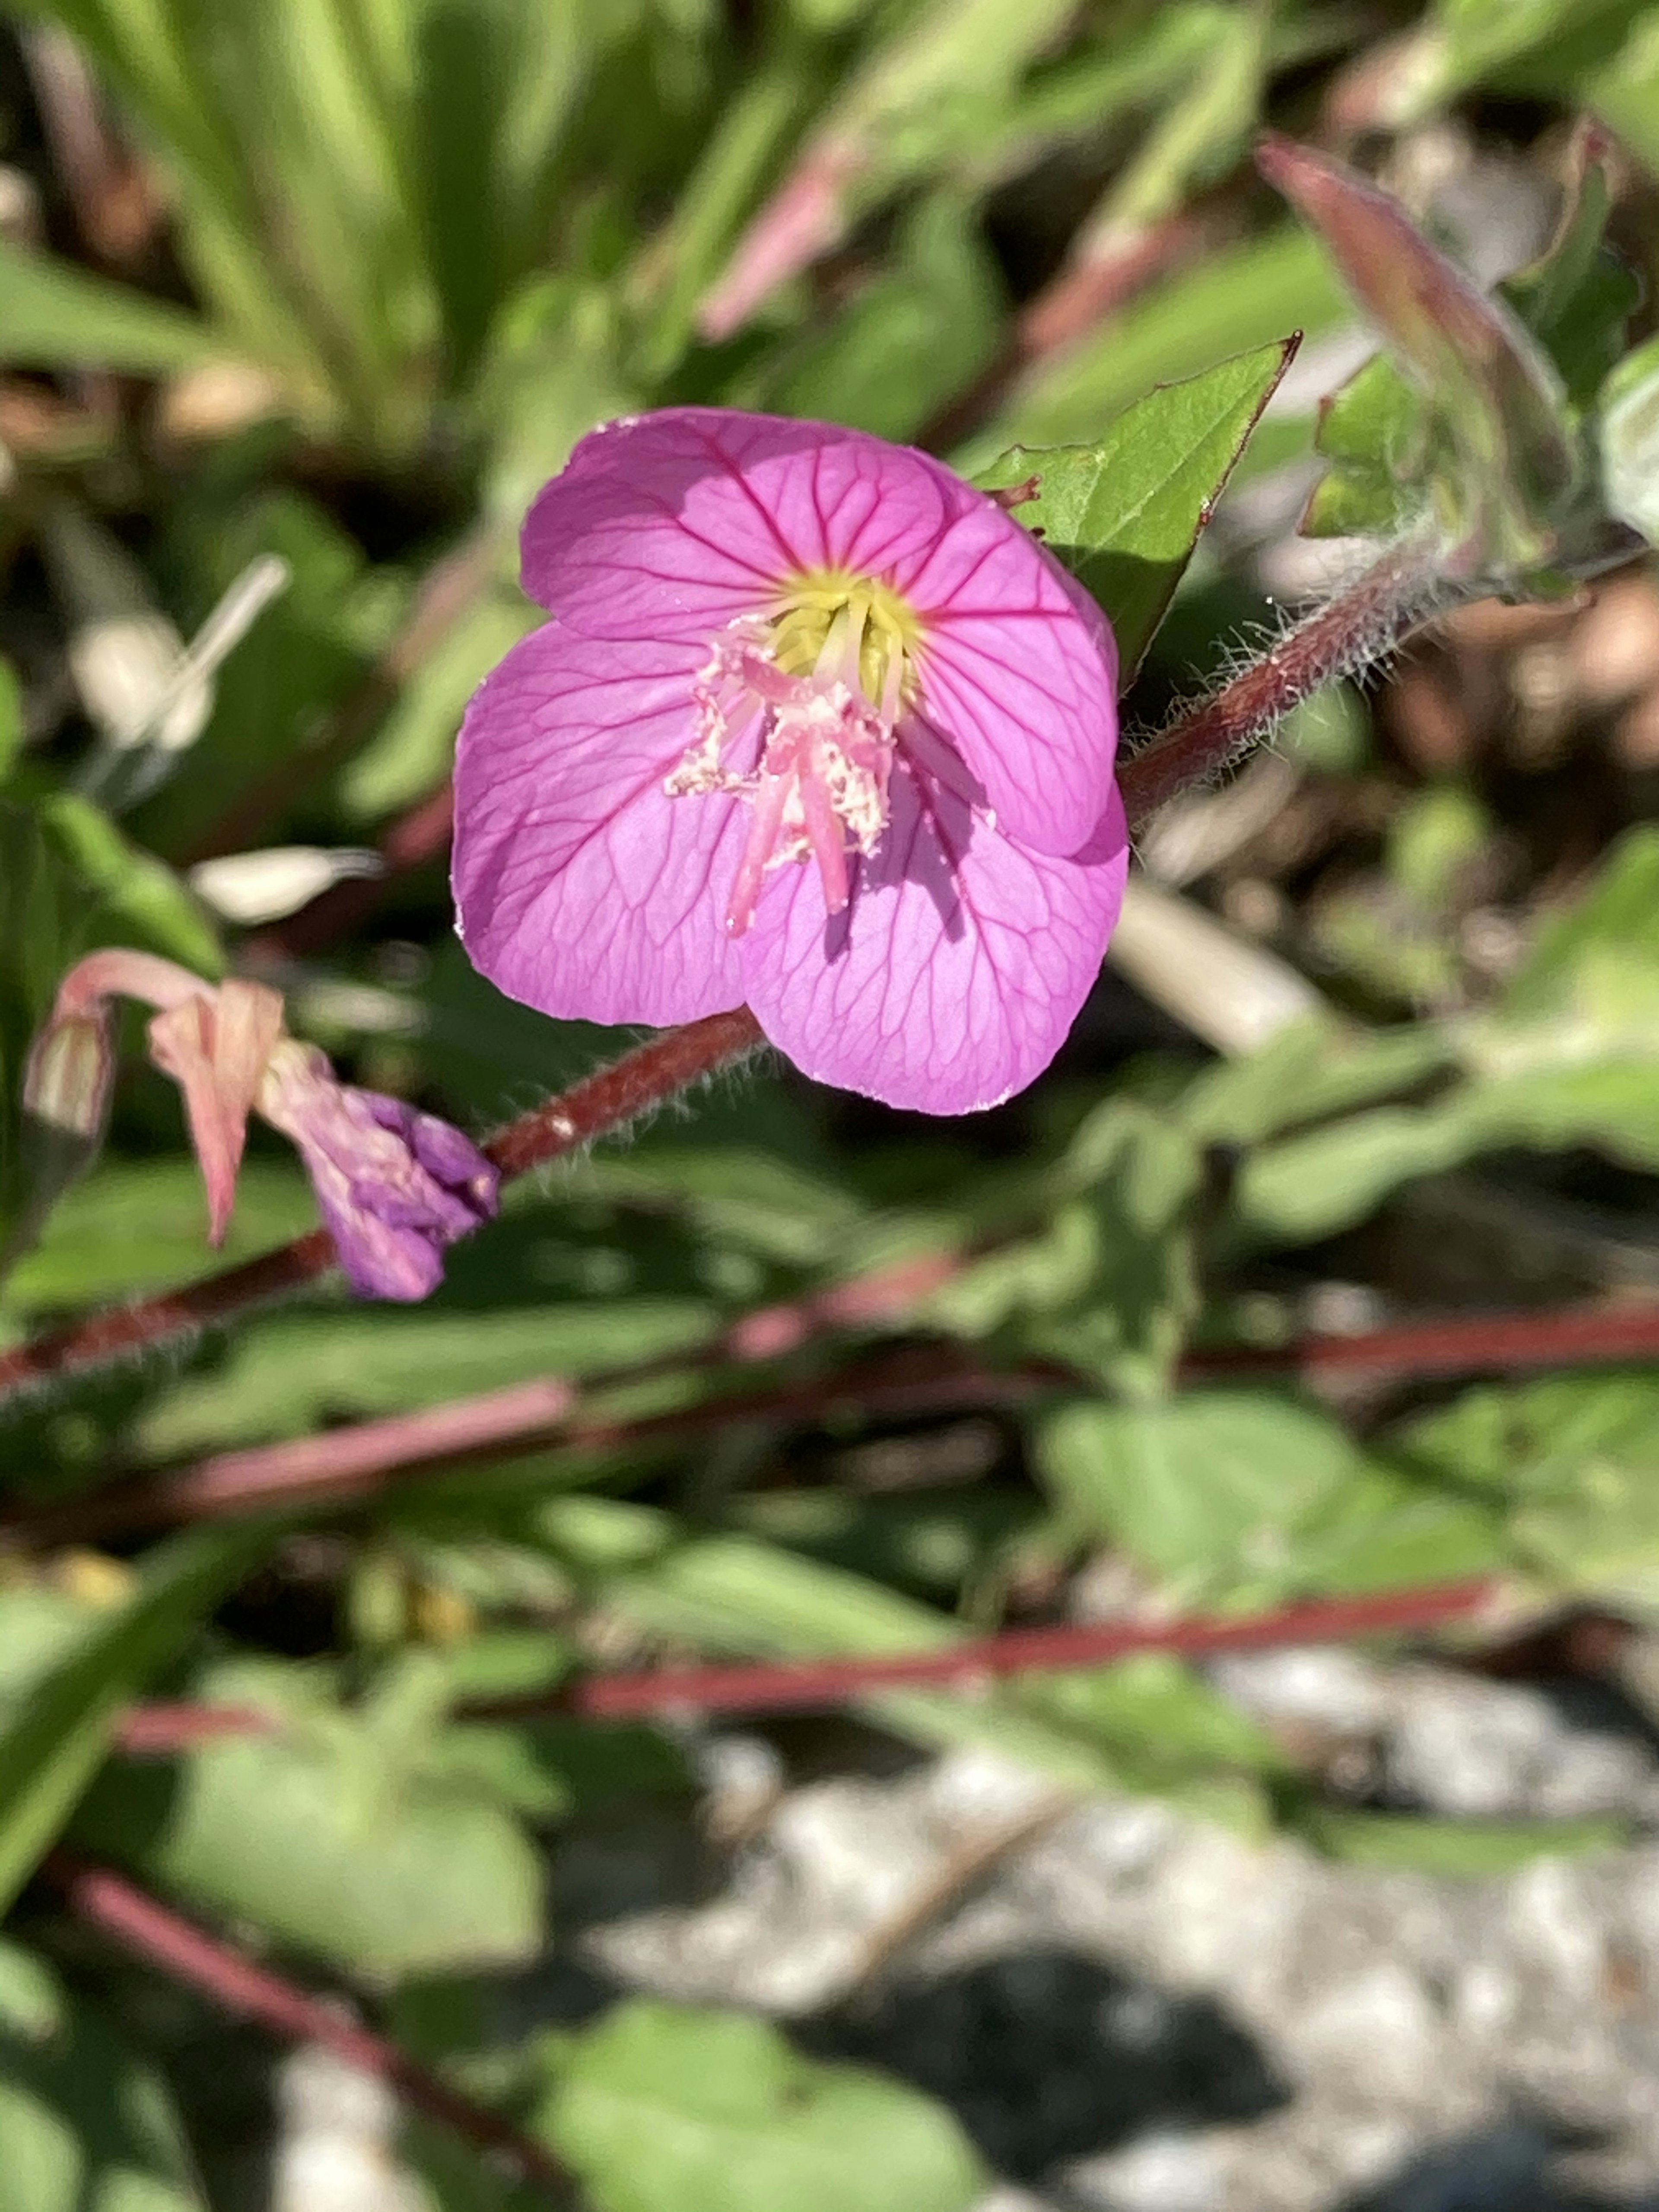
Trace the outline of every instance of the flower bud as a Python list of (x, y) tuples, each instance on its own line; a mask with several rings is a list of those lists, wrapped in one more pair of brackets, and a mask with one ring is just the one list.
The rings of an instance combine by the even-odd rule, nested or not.
[(35, 1040), (27, 1063), (22, 1103), (25, 1113), (35, 1121), (94, 1147), (102, 1134), (115, 1073), (115, 1057), (107, 1011), (101, 1008), (62, 1017), (48, 1024)]

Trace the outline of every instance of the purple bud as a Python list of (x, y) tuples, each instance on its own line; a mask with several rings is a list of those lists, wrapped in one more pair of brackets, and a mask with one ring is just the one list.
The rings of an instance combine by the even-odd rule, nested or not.
[(348, 1279), (361, 1295), (413, 1303), (428, 1296), (441, 1280), (443, 1249), (496, 1213), (499, 1173), (467, 1138), (446, 1122), (386, 1096), (339, 1084), (322, 1051), (285, 1039), (272, 1054), (257, 1104), (264, 1117), (295, 1141), (309, 1175)]

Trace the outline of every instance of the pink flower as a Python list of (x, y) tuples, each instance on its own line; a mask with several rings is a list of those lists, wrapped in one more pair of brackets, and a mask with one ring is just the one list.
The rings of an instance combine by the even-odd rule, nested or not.
[(210, 1242), (221, 1243), (229, 1222), (251, 1110), (293, 1139), (311, 1178), (349, 1281), (362, 1295), (410, 1302), (426, 1297), (441, 1279), (443, 1249), (496, 1212), (499, 1173), (459, 1131), (398, 1101), (340, 1083), (323, 1052), (285, 1035), (282, 996), (260, 984), (233, 978), (216, 987), (167, 959), (114, 947), (87, 956), (61, 983), (52, 1015), (33, 1046), (22, 1103), (30, 1119), (79, 1141), (84, 1160), (101, 1134), (115, 1073), (111, 1000), (124, 995), (157, 1008), (148, 1030), (152, 1060), (179, 1084), (208, 1196)]
[(458, 748), (454, 878), (460, 931), (474, 963), (507, 994), (556, 1017), (664, 1025), (749, 1004), (768, 1037), (810, 1076), (901, 1106), (951, 1114), (994, 1104), (1034, 1079), (1060, 1045), (1095, 976), (1123, 894), (1127, 833), (1114, 784), (1115, 651), (1103, 617), (1054, 560), (996, 503), (923, 454), (827, 424), (684, 408), (617, 423), (590, 435), (537, 500), (523, 532), (525, 586), (556, 617), (515, 647), (474, 696)]

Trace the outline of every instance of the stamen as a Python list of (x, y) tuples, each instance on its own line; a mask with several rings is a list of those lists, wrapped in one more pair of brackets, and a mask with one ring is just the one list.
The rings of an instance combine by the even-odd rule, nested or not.
[[(848, 842), (865, 856), (873, 853), (889, 818), (887, 798), (897, 718), (918, 692), (912, 658), (921, 629), (908, 607), (884, 585), (829, 573), (799, 579), (770, 619), (739, 619), (720, 635), (694, 685), (698, 736), (664, 785), (671, 797), (728, 793), (748, 799), (753, 816), (726, 915), (728, 932), (741, 936), (751, 924), (767, 872), (790, 862), (816, 862), (829, 913), (842, 911), (851, 895)], [(747, 773), (730, 763), (755, 732), (759, 757)]]

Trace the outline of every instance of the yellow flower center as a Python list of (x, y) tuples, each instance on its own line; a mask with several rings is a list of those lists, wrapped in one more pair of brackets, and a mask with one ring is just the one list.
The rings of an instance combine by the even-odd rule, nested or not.
[(775, 665), (785, 674), (806, 678), (820, 668), (833, 641), (836, 663), (849, 667), (855, 650), (860, 686), (867, 700), (890, 718), (901, 704), (913, 704), (919, 688), (919, 656), (924, 633), (921, 619), (897, 592), (879, 580), (838, 569), (827, 568), (801, 573), (786, 584), (770, 609), (771, 635), (766, 647)]

